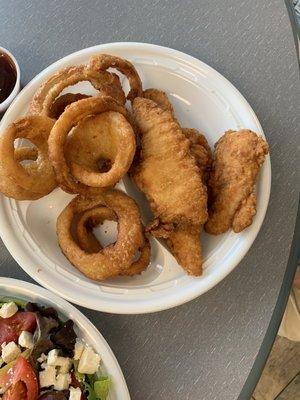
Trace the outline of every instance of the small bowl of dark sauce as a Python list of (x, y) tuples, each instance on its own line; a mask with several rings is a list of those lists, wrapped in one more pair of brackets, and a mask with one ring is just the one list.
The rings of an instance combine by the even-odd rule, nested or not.
[(14, 99), (20, 90), (20, 69), (18, 64), (15, 58), (9, 51), (4, 48), (0, 47), (0, 114), (4, 112), (8, 107)]

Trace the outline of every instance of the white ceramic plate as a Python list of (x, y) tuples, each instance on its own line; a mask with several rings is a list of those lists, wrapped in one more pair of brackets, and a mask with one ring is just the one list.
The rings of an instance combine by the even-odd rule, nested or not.
[(109, 400), (130, 400), (130, 397), (125, 380), (118, 362), (109, 346), (103, 337), (90, 321), (79, 311), (73, 306), (58, 296), (36, 285), (19, 280), (8, 278), (0, 278), (0, 297), (13, 297), (23, 299), (43, 305), (54, 307), (63, 318), (73, 320), (75, 324), (75, 328), (77, 335), (91, 345), (97, 353), (101, 356), (102, 362), (102, 369), (104, 373), (111, 377), (113, 384), (110, 391)]
[[(52, 291), (79, 305), (98, 310), (115, 313), (144, 313), (162, 310), (184, 303), (204, 293), (226, 277), (240, 261), (247, 252), (254, 240), (262, 224), (269, 200), (271, 177), (270, 161), (268, 156), (260, 173), (257, 191), (257, 214), (251, 227), (240, 234), (228, 233), (216, 237), (202, 234), (202, 241), (205, 260), (203, 277), (195, 278), (187, 276), (164, 246), (152, 238), (152, 253), (151, 266), (140, 276), (132, 278), (118, 278), (103, 282), (95, 282), (85, 277), (70, 264), (58, 247), (55, 226), (57, 217), (63, 208), (69, 201), (71, 196), (58, 189), (40, 200), (31, 202), (18, 202), (4, 197), (0, 197), (0, 233), (3, 241), (14, 258), (31, 277)], [(140, 74), (144, 88), (155, 87), (167, 92), (174, 106), (176, 114), (182, 126), (196, 128), (205, 133), (211, 145), (228, 129), (248, 128), (263, 135), (262, 129), (252, 109), (235, 87), (216, 71), (195, 58), (174, 50), (149, 44), (135, 43), (114, 43), (92, 47), (70, 55), (53, 64), (42, 72), (29, 83), (10, 107), (2, 121), (0, 131), (15, 119), (26, 112), (30, 101), (38, 87), (57, 70), (70, 65), (86, 63), (91, 55), (102, 52), (118, 55), (132, 61)], [(138, 201), (145, 221), (149, 219), (147, 203), (128, 178), (119, 185)], [(76, 85), (73, 90), (90, 90), (89, 86)]]

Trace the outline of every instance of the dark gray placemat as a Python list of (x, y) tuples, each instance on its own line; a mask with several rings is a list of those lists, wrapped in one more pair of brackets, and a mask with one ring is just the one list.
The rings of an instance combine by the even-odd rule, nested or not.
[[(101, 331), (113, 349), (123, 369), (133, 400), (161, 399), (166, 400), (184, 399), (191, 400), (236, 399), (247, 377), (262, 342), (277, 298), (289, 253), (295, 219), (300, 177), (296, 157), (297, 146), (299, 142), (298, 129), (300, 125), (298, 71), (289, 19), (282, 1), (267, 0), (237, 1), (233, 0), (163, 1), (57, 1), (12, 1), (0, 0), (0, 45), (7, 47), (15, 54), (21, 65), (23, 83), (27, 83), (34, 75), (59, 58), (84, 47), (112, 41), (143, 41), (172, 47), (187, 52), (214, 67), (232, 82), (248, 100), (257, 114), (270, 144), (272, 165), (272, 194), (265, 222), (251, 250), (232, 274), (211, 291), (194, 301), (172, 310), (145, 316), (115, 316), (83, 310)], [(29, 280), (28, 276), (12, 261), (5, 249), (1, 248), (1, 275)]]

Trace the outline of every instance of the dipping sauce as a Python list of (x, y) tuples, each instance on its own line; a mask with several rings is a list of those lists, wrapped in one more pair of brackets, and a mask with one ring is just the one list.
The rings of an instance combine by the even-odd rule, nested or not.
[(0, 103), (1, 103), (6, 99), (7, 99), (13, 90), (16, 83), (17, 77), (17, 72), (14, 64), (10, 57), (6, 54), (0, 51)]

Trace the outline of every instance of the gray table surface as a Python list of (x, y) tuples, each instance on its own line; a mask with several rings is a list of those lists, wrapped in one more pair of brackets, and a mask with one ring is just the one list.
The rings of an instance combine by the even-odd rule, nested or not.
[[(272, 192), (266, 219), (254, 245), (235, 271), (210, 292), (189, 303), (171, 310), (144, 316), (126, 316), (104, 314), (84, 309), (82, 310), (101, 331), (114, 351), (124, 372), (133, 400), (162, 399), (222, 400), (237, 399), (253, 365), (265, 335), (282, 283), (291, 244), (296, 215), (300, 177), (296, 156), (300, 125), (298, 68), (290, 23), (283, 0), (237, 0), (137, 1), (92, 1), (0, 0), (0, 45), (9, 48), (20, 62), (24, 85), (40, 71), (56, 60), (79, 49), (106, 42), (121, 41), (140, 41), (169, 46), (195, 56), (218, 70), (238, 88), (250, 103), (259, 118), (270, 145), (272, 165)], [(2, 275), (32, 281), (20, 268), (2, 245), (0, 262)]]

